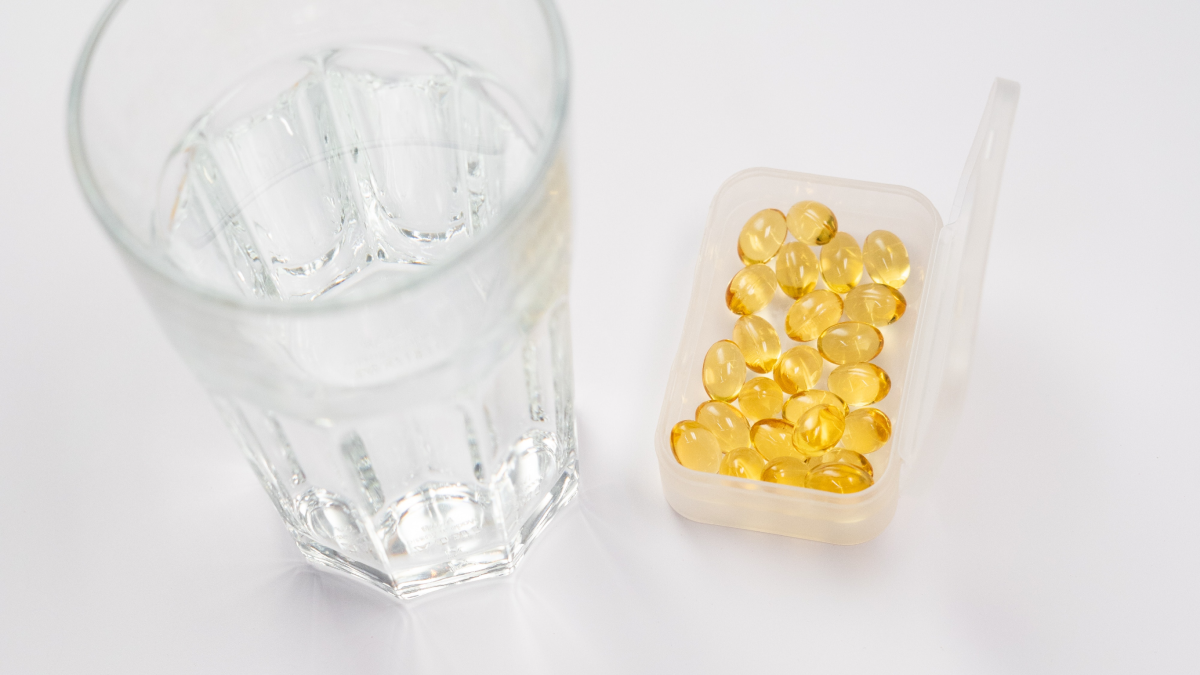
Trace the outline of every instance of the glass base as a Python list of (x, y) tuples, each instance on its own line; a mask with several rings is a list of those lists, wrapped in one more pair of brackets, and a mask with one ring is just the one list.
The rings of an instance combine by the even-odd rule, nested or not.
[[(484, 371), (470, 370), (467, 384), (400, 405), (390, 399), (363, 397), (364, 406), (351, 414), (310, 416), (268, 409), (238, 398), (215, 396), (216, 403), (303, 554), (312, 562), (369, 583), (398, 597), (408, 598), (463, 581), (507, 574), (519, 561), (534, 536), (576, 492), (577, 470), (568, 310), (564, 300), (521, 333)], [(453, 382), (454, 372), (447, 371), (444, 378)]]
[(420, 573), (406, 576), (390, 575), (384, 571), (348, 558), (314, 540), (302, 532), (293, 530), (293, 535), (300, 550), (310, 563), (348, 576), (403, 599), (414, 598), (438, 589), (475, 580), (505, 576), (512, 572), (535, 537), (539, 535), (558, 511), (571, 501), (577, 493), (578, 476), (573, 461), (552, 488), (544, 496), (539, 507), (520, 529), (518, 538), (509, 545), (475, 553), (450, 562), (423, 569)]

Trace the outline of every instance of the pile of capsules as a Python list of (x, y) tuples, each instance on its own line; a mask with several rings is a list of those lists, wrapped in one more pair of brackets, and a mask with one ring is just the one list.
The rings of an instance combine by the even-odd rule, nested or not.
[[(899, 291), (911, 272), (907, 250), (898, 237), (884, 229), (869, 233), (861, 248), (851, 235), (839, 231), (836, 217), (828, 207), (815, 201), (800, 201), (785, 214), (777, 209), (760, 210), (746, 222), (738, 238), (738, 254), (745, 266), (735, 274), (726, 291), (726, 304), (738, 317), (731, 339), (715, 342), (701, 364), (703, 385), (710, 399), (697, 407), (694, 420), (680, 421), (671, 431), (671, 447), (680, 464), (690, 469), (840, 493), (861, 492), (873, 483), (873, 469), (866, 455), (879, 449), (890, 439), (892, 423), (884, 412), (870, 406), (887, 396), (892, 382), (885, 371), (871, 362), (883, 350), (883, 336), (878, 329), (902, 318), (907, 303)], [(778, 333), (769, 321), (756, 314), (772, 300), (777, 287), (794, 300), (784, 319), (784, 333), (799, 344), (783, 351)], [(817, 388), (826, 360), (834, 365), (825, 390)], [(873, 283), (860, 284), (865, 269)], [(767, 376), (747, 378), (747, 369)], [(819, 276), (826, 288), (816, 289)], [(796, 241), (785, 241), (789, 231)]]

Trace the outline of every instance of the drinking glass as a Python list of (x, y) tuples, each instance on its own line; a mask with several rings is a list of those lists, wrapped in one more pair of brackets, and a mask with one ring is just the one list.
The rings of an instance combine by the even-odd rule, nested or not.
[(575, 494), (577, 481), (568, 305), (569, 207), (563, 139), (568, 79), (564, 34), (551, 0), (117, 0), (106, 10), (85, 47), (70, 91), (69, 136), (75, 171), (92, 209), (115, 243), (170, 340), (208, 391), (301, 551), (309, 559), (405, 598), (466, 580), (508, 573), (555, 512)]

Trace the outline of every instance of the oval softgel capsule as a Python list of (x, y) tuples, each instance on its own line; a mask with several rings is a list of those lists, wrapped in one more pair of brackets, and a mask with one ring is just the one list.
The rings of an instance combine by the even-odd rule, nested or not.
[(775, 269), (777, 281), (780, 289), (789, 297), (798, 298), (810, 292), (815, 288), (820, 273), (819, 260), (810, 247), (800, 242), (788, 242), (782, 246), (775, 260)]
[(822, 203), (810, 200), (795, 203), (789, 210), (786, 218), (787, 228), (799, 243), (810, 245), (823, 245), (829, 242), (838, 232), (838, 221), (832, 210)]
[(777, 284), (774, 272), (765, 264), (755, 264), (745, 267), (736, 273), (726, 290), (726, 303), (729, 309), (737, 314), (744, 315), (753, 314), (767, 305), (773, 296)]
[(893, 287), (879, 283), (870, 283), (857, 286), (849, 291), (844, 298), (844, 308), (846, 317), (852, 321), (867, 323), (877, 327), (889, 325), (900, 319), (906, 311), (907, 303), (903, 295)]
[(703, 426), (694, 421), (682, 421), (675, 425), (671, 434), (671, 445), (678, 463), (690, 469), (714, 474), (718, 469), (722, 454), (716, 437)]
[(828, 289), (837, 293), (846, 293), (860, 283), (863, 270), (862, 252), (854, 238), (845, 232), (839, 232), (822, 248), (819, 259), (822, 277)]
[(712, 344), (704, 358), (702, 368), (702, 382), (705, 390), (712, 399), (720, 401), (732, 401), (739, 395), (745, 381), (747, 368), (744, 357), (736, 344), (728, 340), (722, 340)]
[(874, 282), (898, 289), (906, 283), (910, 273), (910, 264), (908, 252), (902, 241), (894, 234), (885, 230), (877, 230), (870, 233), (864, 241), (862, 249), (863, 260), (867, 273)]
[(760, 316), (747, 315), (739, 318), (733, 327), (733, 341), (737, 344), (745, 359), (748, 368), (759, 373), (766, 373), (773, 370), (780, 358), (781, 344), (778, 335), (770, 322)]
[(744, 225), (739, 236), (737, 249), (739, 257), (745, 265), (765, 263), (773, 258), (779, 250), (788, 232), (785, 215), (777, 209), (764, 209), (754, 214)]
[(839, 321), (843, 311), (843, 302), (840, 296), (830, 290), (818, 289), (803, 296), (794, 302), (785, 317), (785, 333), (792, 339), (798, 342), (807, 342), (817, 339), (825, 330)]
[(823, 357), (830, 362), (839, 365), (869, 361), (879, 355), (883, 348), (883, 337), (879, 330), (870, 324), (858, 322), (843, 322), (834, 325), (825, 330), (818, 339), (818, 350)]

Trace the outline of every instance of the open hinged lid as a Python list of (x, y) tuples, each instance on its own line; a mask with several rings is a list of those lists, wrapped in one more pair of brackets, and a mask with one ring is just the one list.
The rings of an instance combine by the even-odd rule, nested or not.
[[(961, 411), (971, 361), (988, 252), (999, 190), (1019, 93), (1019, 84), (997, 77), (971, 149), (948, 222), (939, 233), (930, 258), (928, 285), (913, 345), (908, 374), (909, 387), (900, 414), (905, 423), (899, 427), (896, 447), (906, 466), (911, 467), (919, 455), (921, 464), (936, 466), (946, 450)], [(929, 466), (921, 471), (927, 478), (931, 473)]]

